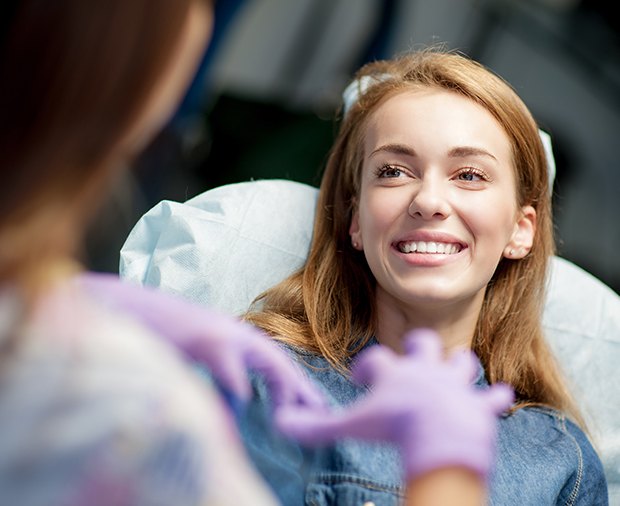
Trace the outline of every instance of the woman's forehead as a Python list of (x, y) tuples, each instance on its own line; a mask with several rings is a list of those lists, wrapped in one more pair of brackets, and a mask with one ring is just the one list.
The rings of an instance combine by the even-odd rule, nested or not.
[(488, 110), (473, 100), (459, 93), (442, 89), (425, 87), (405, 90), (386, 99), (369, 115), (363, 133), (364, 158), (366, 158), (383, 145), (405, 146), (412, 150), (428, 147), (450, 149), (463, 146), (486, 150), (506, 162), (512, 162), (512, 149), (510, 139), (502, 126)]

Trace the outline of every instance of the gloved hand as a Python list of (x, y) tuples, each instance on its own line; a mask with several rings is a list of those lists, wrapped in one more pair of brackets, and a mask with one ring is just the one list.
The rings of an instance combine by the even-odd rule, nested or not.
[(253, 326), (229, 316), (214, 312), (205, 307), (191, 303), (173, 295), (150, 288), (123, 282), (116, 274), (82, 273), (74, 281), (92, 297), (114, 310), (126, 312), (140, 321), (152, 331), (166, 339), (172, 345), (199, 362), (204, 363), (219, 383), (241, 399), (246, 401), (251, 395), (251, 388), (247, 376), (247, 370), (252, 369), (263, 375), (270, 390), (275, 408), (285, 405), (317, 408), (320, 413), (326, 401), (290, 358), (270, 338)]
[(370, 392), (363, 398), (339, 412), (329, 414), (283, 410), (277, 414), (276, 424), (287, 434), (309, 444), (329, 443), (343, 437), (394, 442), (400, 449), (407, 479), (411, 479), (430, 471), (447, 466), (465, 466), (486, 479), (494, 459), (497, 415), (510, 406), (513, 399), (512, 389), (502, 384), (496, 384), (487, 389), (479, 389), (470, 384), (479, 364), (472, 351), (459, 352), (449, 360), (443, 360), (440, 341), (434, 331), (418, 330), (407, 335), (405, 339), (406, 354), (400, 357), (384, 346), (375, 346), (361, 354), (352, 371), (354, 381), (370, 385)]

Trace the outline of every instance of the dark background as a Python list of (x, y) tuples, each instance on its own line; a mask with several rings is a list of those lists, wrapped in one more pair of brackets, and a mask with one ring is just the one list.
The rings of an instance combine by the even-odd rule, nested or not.
[(177, 114), (136, 163), (132, 171), (117, 182), (114, 193), (88, 235), (87, 264), (94, 270), (117, 272), (120, 247), (140, 216), (162, 199), (183, 201), (215, 186), (260, 178), (285, 178), (316, 185), (336, 129), (336, 114), (341, 92), (354, 70), (367, 60), (386, 57), (420, 45), (442, 43), (470, 55), (507, 79), (528, 105), (543, 128), (552, 135), (558, 173), (554, 190), (554, 203), (559, 254), (582, 266), (620, 293), (620, 197), (620, 160), (617, 146), (620, 132), (620, 17), (611, 13), (613, 2), (589, 0), (217, 0), (215, 33), (195, 80)]

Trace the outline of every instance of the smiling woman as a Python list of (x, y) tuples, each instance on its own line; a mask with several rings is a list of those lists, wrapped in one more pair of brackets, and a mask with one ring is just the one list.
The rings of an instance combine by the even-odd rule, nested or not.
[[(247, 319), (261, 327), (290, 349), (335, 404), (343, 407), (361, 398), (367, 390), (351, 382), (350, 369), (362, 349), (379, 346), (403, 353), (403, 337), (411, 328), (428, 327), (441, 334), (445, 354), (471, 347), (482, 365), (476, 383), (481, 389), (502, 381), (515, 388), (516, 401), (510, 414), (500, 419), (497, 455), (489, 483), (489, 503), (505, 505), (576, 504), (607, 504), (607, 490), (600, 460), (585, 435), (580, 416), (544, 340), (541, 319), (547, 263), (554, 251), (548, 175), (543, 147), (535, 119), (509, 85), (477, 63), (457, 54), (427, 50), (365, 65), (345, 93), (345, 114), (323, 175), (309, 257), (300, 270), (259, 297)], [(259, 395), (242, 426), (256, 463), (278, 492), (284, 504), (300, 504), (304, 499), (315, 504), (399, 504), (404, 493), (399, 457), (392, 446), (340, 440), (322, 451), (308, 453), (295, 445), (262, 432), (270, 427)]]
[[(515, 180), (509, 139), (493, 116), (480, 105), (451, 91), (430, 89), (404, 92), (387, 100), (369, 120), (364, 143), (364, 156), (358, 205), (353, 214), (349, 231), (355, 249), (363, 252), (376, 281), (376, 310), (391, 317), (378, 319), (381, 342), (397, 349), (404, 331), (412, 327), (429, 327), (440, 331), (447, 346), (471, 346), (478, 314), (482, 306), (486, 287), (501, 257), (522, 258), (531, 250), (536, 222), (536, 212), (531, 205), (517, 206)], [(445, 304), (449, 304), (452, 314), (468, 315), (457, 322), (445, 316)], [(486, 208), (494, 212), (480, 212)]]

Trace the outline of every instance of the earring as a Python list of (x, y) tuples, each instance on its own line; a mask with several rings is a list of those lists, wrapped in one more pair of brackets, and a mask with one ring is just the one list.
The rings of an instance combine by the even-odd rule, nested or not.
[(359, 245), (357, 241), (352, 241), (352, 245), (354, 249), (358, 249)]
[(512, 248), (509, 252), (509, 256), (513, 257), (515, 254), (515, 250), (513, 249)]

